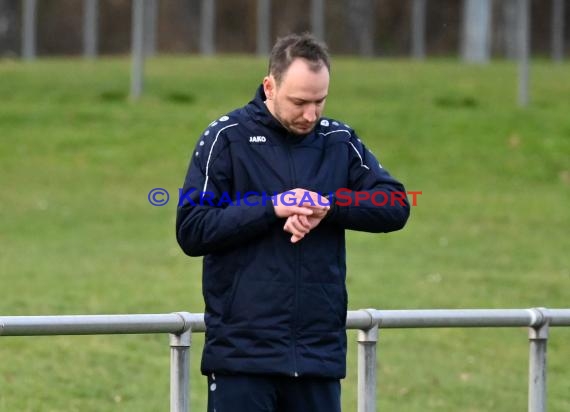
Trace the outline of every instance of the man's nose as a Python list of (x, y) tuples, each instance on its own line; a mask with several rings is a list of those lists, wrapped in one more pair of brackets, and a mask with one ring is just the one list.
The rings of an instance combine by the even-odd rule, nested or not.
[(305, 108), (304, 111), (303, 116), (306, 121), (311, 123), (316, 121), (317, 119), (317, 112), (316, 105), (312, 104), (308, 104)]

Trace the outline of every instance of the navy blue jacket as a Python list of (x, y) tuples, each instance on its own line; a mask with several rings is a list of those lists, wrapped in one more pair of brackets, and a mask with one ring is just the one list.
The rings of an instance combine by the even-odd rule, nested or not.
[[(210, 124), (197, 143), (184, 184), (183, 204), (178, 207), (176, 227), (178, 242), (185, 253), (191, 256), (203, 256), (203, 290), (207, 331), (201, 366), (203, 373), (235, 374), (241, 373), (340, 378), (345, 377), (347, 291), (345, 285), (345, 229), (373, 232), (387, 232), (402, 229), (409, 215), (408, 200), (377, 206), (370, 200), (349, 203), (344, 191), (341, 206), (335, 203), (324, 220), (298, 243), (290, 243), (291, 235), (283, 231), (284, 219), (276, 217), (270, 196), (298, 187), (327, 195), (345, 187), (354, 191), (383, 192), (389, 198), (391, 193), (405, 191), (404, 187), (383, 168), (349, 126), (331, 119), (321, 118), (313, 131), (305, 136), (292, 135), (270, 114), (264, 103), (265, 97), (260, 86), (253, 101)], [(384, 196), (376, 196), (377, 204)]]

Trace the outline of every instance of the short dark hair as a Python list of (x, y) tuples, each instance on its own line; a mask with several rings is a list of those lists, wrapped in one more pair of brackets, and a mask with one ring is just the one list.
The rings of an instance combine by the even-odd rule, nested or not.
[(303, 33), (301, 34), (291, 34), (278, 39), (271, 52), (269, 62), (269, 74), (273, 76), (277, 84), (280, 84), (282, 78), (294, 59), (299, 58), (306, 59), (310, 64), (310, 69), (315, 72), (320, 70), (324, 65), (330, 73), (330, 58), (328, 52), (327, 46), (309, 33)]

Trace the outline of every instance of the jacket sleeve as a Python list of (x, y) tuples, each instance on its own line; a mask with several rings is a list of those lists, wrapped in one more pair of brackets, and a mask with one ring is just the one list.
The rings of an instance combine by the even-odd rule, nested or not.
[(349, 167), (348, 187), (337, 190), (331, 200), (332, 207), (326, 220), (347, 229), (370, 232), (391, 232), (403, 228), (410, 214), (410, 206), (406, 194), (404, 186), (386, 171), (371, 152), (365, 147), (353, 131), (348, 141)]
[(193, 154), (179, 199), (177, 211), (176, 226), (177, 241), (184, 252), (191, 256), (201, 256), (238, 246), (244, 242), (266, 231), (276, 220), (272, 201), (256, 193), (232, 194), (233, 184), (231, 154), (230, 147), (221, 130), (217, 134), (211, 133), (203, 135), (199, 141)]

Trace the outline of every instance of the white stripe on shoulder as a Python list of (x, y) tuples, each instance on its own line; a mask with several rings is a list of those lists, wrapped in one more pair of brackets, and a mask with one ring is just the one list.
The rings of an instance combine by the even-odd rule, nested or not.
[(238, 123), (234, 123), (226, 126), (220, 129), (216, 134), (216, 135), (209, 152), (206, 164), (206, 170), (205, 174), (206, 176), (204, 186), (202, 192), (203, 193), (207, 192), (206, 191), (207, 186), (209, 178), (209, 166), (211, 158), (212, 153), (215, 145), (221, 132), (224, 130), (238, 125)]
[(339, 130), (334, 130), (326, 133), (320, 132), (318, 133), (321, 135), (326, 136), (330, 134), (340, 132), (344, 132), (348, 134), (350, 138), (351, 135), (349, 130), (343, 129), (337, 129)]
[[(354, 145), (349, 139), (348, 142), (349, 144), (356, 153), (360, 160), (361, 164), (360, 166), (365, 168), (368, 170), (370, 170), (368, 166), (364, 164), (362, 156), (360, 154)], [(351, 135), (350, 131), (349, 131), (345, 129), (338, 129), (340, 130), (335, 130), (325, 133), (320, 132), (319, 134), (325, 136), (326, 136), (332, 133), (340, 132), (344, 132), (348, 134), (350, 139)]]
[(360, 166), (366, 168), (368, 171), (369, 169), (369, 167), (368, 166), (364, 164), (362, 156), (360, 154), (352, 142), (349, 141), (350, 146), (351, 146), (358, 156), (360, 160), (361, 164)]

